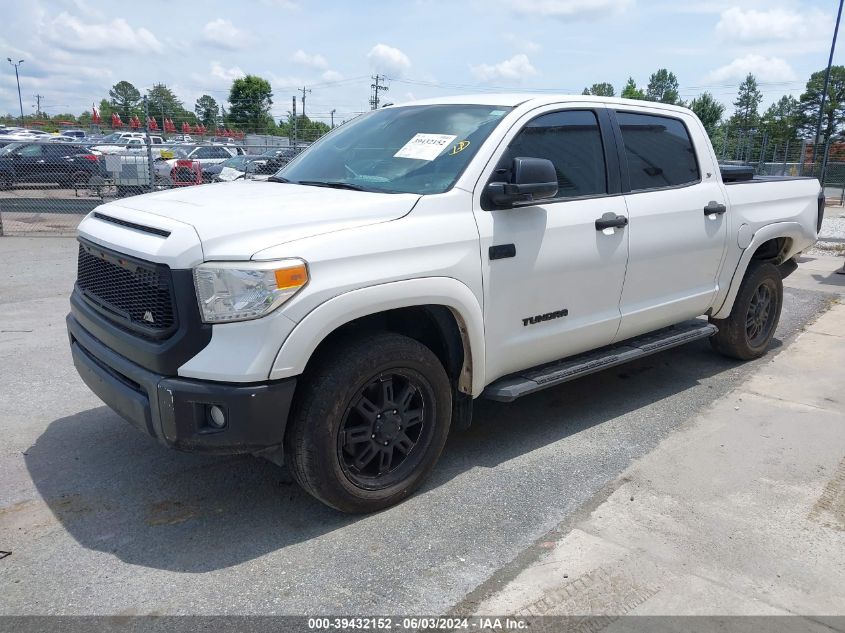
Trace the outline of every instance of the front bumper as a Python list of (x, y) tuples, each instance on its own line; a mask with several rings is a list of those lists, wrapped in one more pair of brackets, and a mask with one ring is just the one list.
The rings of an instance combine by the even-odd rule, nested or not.
[[(230, 454), (255, 452), (282, 444), (288, 415), (297, 379), (239, 385), (163, 376), (148, 370), (120, 355), (99, 341), (84, 328), (73, 314), (68, 314), (67, 325), (74, 364), (86, 385), (111, 408), (138, 429), (154, 437), (168, 447), (187, 451)], [(210, 423), (209, 409), (213, 404), (222, 408), (226, 416), (226, 425), (220, 430)]]

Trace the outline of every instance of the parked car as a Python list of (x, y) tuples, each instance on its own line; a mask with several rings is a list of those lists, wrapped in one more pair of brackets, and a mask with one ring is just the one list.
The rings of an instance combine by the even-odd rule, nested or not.
[(767, 352), (783, 305), (782, 279), (797, 268), (797, 256), (815, 242), (825, 206), (819, 182), (811, 178), (754, 178), (752, 171), (721, 171), (703, 124), (689, 109), (659, 103), (596, 97), (525, 94), (443, 98), (381, 108), (350, 121), (313, 145), (265, 183), (237, 182), (156, 193), (100, 206), (79, 225), (79, 271), (67, 321), (73, 360), (83, 380), (105, 402), (137, 428), (178, 449), (216, 453), (255, 453), (286, 464), (296, 481), (325, 504), (350, 513), (379, 510), (405, 499), (426, 479), (438, 460), (451, 426), (468, 427), (475, 398), (508, 401), (608, 367), (695, 340), (710, 339), (716, 352), (745, 361)]
[(188, 134), (175, 134), (168, 137), (168, 141), (174, 143), (193, 143), (194, 141), (192, 136)]
[(155, 170), (156, 178), (168, 182), (174, 182), (173, 170), (177, 168), (177, 161), (189, 160), (198, 163), (201, 169), (224, 162), (236, 155), (236, 149), (222, 146), (204, 145), (186, 146), (176, 146), (172, 148), (169, 158), (164, 152), (161, 159), (155, 162)]
[(74, 130), (64, 130), (59, 134), (62, 136), (68, 137), (79, 140), (85, 139), (87, 135), (86, 131), (79, 129)]
[(61, 143), (26, 142), (10, 144), (0, 149), (0, 189), (8, 189), (19, 183), (55, 183), (65, 187), (80, 186), (102, 179), (105, 175), (102, 163), (89, 149), (81, 145)]
[(243, 155), (238, 155), (218, 164), (203, 167), (202, 172), (204, 182), (228, 182), (245, 178), (261, 180), (269, 177), (274, 174), (286, 164), (287, 160), (271, 155), (264, 154), (255, 156)]
[[(146, 147), (146, 137), (145, 133), (131, 132), (120, 132), (111, 134), (105, 137), (95, 145), (91, 147), (92, 150), (103, 154), (116, 153), (120, 153), (129, 148)], [(150, 138), (151, 145), (163, 145), (164, 141), (161, 136), (151, 135)]]

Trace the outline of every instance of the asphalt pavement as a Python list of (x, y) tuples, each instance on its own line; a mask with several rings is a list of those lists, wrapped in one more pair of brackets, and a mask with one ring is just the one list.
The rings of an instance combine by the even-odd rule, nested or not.
[[(75, 274), (76, 243), (68, 238), (1, 238), (0, 247), (0, 421), (0, 549), (13, 553), (0, 561), (0, 614), (434, 614), (446, 612), (604, 489), (633, 462), (771, 358), (748, 363), (734, 362), (712, 353), (706, 342), (699, 342), (591, 376), (510, 404), (477, 402), (474, 426), (469, 431), (452, 433), (443, 456), (426, 486), (406, 503), (374, 515), (353, 518), (328, 509), (298, 489), (284, 470), (254, 457), (205, 457), (169, 451), (130, 427), (87, 390), (72, 367), (64, 325), (68, 296)], [(831, 295), (814, 290), (786, 289), (784, 310), (771, 354), (775, 354), (830, 304)]]

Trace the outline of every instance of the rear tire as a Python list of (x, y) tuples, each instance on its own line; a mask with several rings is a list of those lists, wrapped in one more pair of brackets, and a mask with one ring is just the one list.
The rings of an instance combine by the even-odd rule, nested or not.
[(294, 478), (307, 492), (328, 505), (344, 512), (355, 513), (373, 512), (393, 505), (409, 496), (427, 477), (440, 456), (448, 434), (451, 418), (451, 387), (447, 374), (436, 356), (429, 349), (413, 339), (393, 333), (378, 333), (330, 347), (314, 360), (301, 381), (285, 437), (285, 460)]
[(84, 171), (80, 171), (72, 174), (69, 180), (70, 188), (80, 188), (85, 187), (88, 183), (90, 179), (90, 174)]
[(722, 355), (741, 360), (751, 360), (759, 357), (766, 353), (778, 324), (783, 302), (783, 288), (781, 275), (777, 267), (769, 262), (752, 262), (742, 281), (730, 314), (726, 319), (710, 319), (720, 330), (710, 340), (712, 347)]

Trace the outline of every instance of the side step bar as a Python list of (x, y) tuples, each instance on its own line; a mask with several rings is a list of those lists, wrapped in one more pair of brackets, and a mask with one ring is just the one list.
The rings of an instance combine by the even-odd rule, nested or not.
[(718, 332), (717, 327), (701, 319), (694, 319), (609, 346), (503, 377), (487, 386), (481, 396), (495, 401), (510, 402), (520, 397), (599, 371), (700, 339), (708, 338)]

